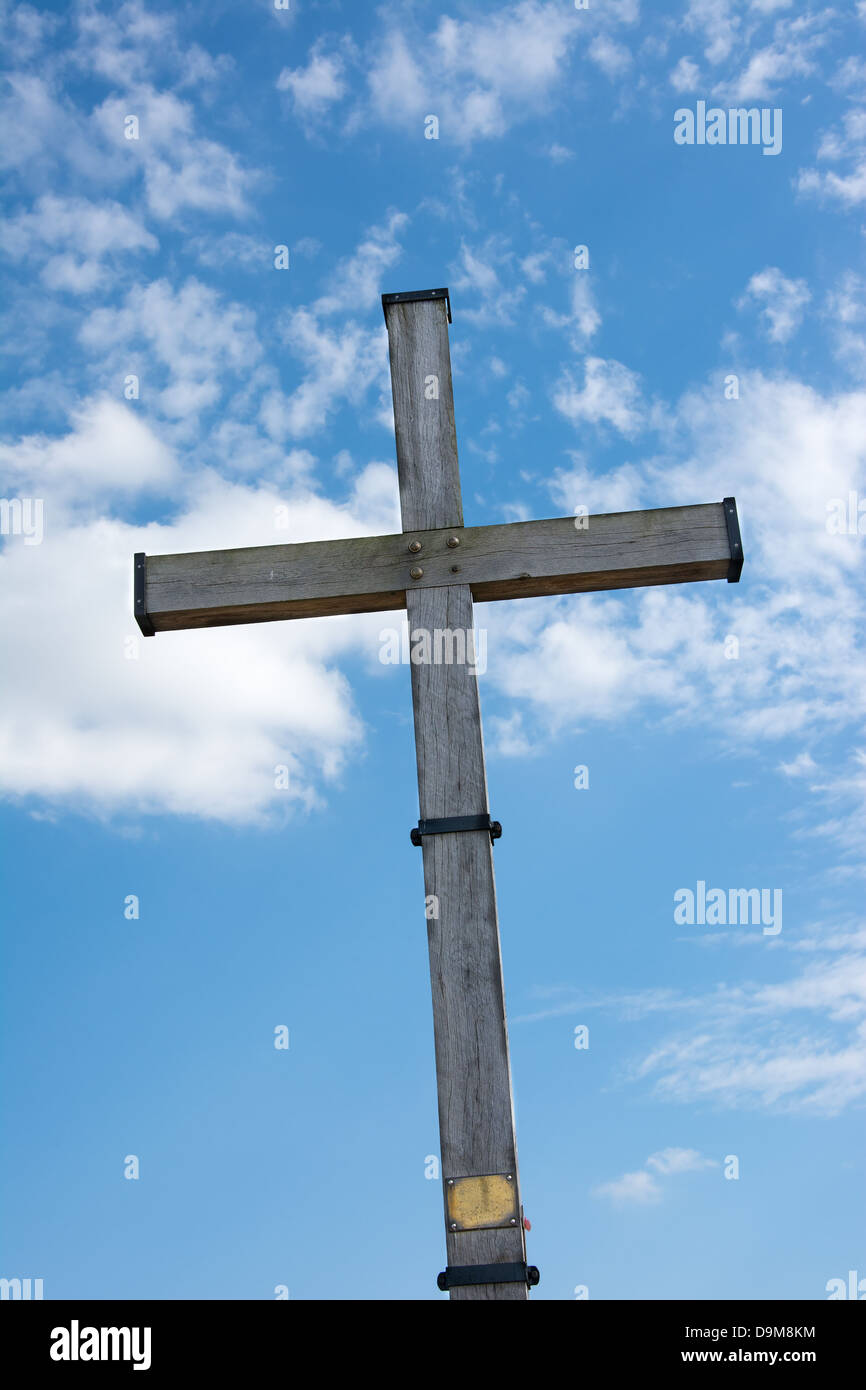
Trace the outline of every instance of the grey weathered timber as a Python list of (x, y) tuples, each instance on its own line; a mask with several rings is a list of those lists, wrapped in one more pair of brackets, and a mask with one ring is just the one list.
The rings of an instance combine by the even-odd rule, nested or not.
[[(443, 1197), (449, 1179), (511, 1173), (520, 1203), (510, 1068), (491, 840), (486, 830), (425, 836), (422, 847), (426, 895), (435, 900), (439, 913), (427, 922), (433, 1008)], [(446, 308), (442, 302), (386, 306), (404, 535), (461, 526), (462, 514), (452, 395)], [(421, 819), (482, 813), (489, 811), (477, 678), (468, 664), (413, 664), (412, 690)], [(406, 592), (409, 632), (474, 631), (472, 592), (461, 576), (432, 587)], [(445, 1211), (448, 1266), (526, 1262), (522, 1214), (514, 1226), (452, 1232)], [(451, 1300), (527, 1301), (525, 1282), (452, 1287)], [(450, 551), (440, 542), (447, 566), (464, 564), (463, 544)], [(425, 395), (424, 384), (434, 374), (439, 382), (439, 398)], [(426, 555), (435, 551), (427, 540), (415, 562), (427, 575)]]
[(463, 516), (457, 450), (447, 313), (443, 299), (425, 303), (388, 304), (386, 309), (403, 532), (440, 526), (462, 526)]
[[(738, 580), (743, 560), (735, 501), (478, 527), (463, 527), (448, 335), (447, 289), (382, 297), (388, 331), (403, 533), (176, 555), (134, 557), (135, 615), (143, 634), (202, 627), (406, 608), (411, 633), (431, 635), (463, 633), (467, 661), (412, 660), (411, 675), (421, 821), (489, 814), (478, 686), (472, 659), (473, 603), (485, 601), (719, 579)], [(519, 1181), (491, 836), (486, 830), (448, 830), (421, 835), (434, 1027), (448, 1267), (506, 1265), (525, 1271), (525, 1236)], [(529, 1297), (526, 1281), (451, 1286), (452, 1300), (524, 1301)], [(448, 1188), (457, 1201), (456, 1222), (448, 1211)]]
[[(435, 528), (416, 527), (397, 534), (146, 557), (146, 608), (156, 631), (399, 609), (406, 606), (406, 591), (458, 583), (468, 585), (476, 602), (725, 578), (732, 556), (722, 502), (697, 505), (464, 528), (456, 524)], [(437, 500), (445, 514), (453, 505), (450, 489)], [(413, 540), (422, 546), (415, 554), (407, 548)], [(431, 413), (443, 402), (424, 402)], [(420, 518), (418, 504), (410, 503), (413, 516)], [(413, 568), (422, 570), (420, 579), (410, 576)], [(400, 493), (410, 505), (405, 484)]]
[[(471, 831), (423, 838), (425, 895), (435, 897), (439, 915), (427, 921), (433, 1009), (443, 1191), (448, 1178), (511, 1173), (520, 1198), (504, 995), (491, 840), (487, 831)], [(477, 679), (467, 663), (449, 665), (428, 662), (411, 666), (420, 813), (422, 819), (481, 813), (489, 810)], [(448, 1265), (492, 1264), (526, 1260), (523, 1226), (452, 1232), (445, 1218)], [(410, 631), (472, 630), (474, 605), (467, 585), (455, 585), (406, 594)], [(452, 1288), (451, 1300), (527, 1300), (526, 1284), (509, 1283)]]

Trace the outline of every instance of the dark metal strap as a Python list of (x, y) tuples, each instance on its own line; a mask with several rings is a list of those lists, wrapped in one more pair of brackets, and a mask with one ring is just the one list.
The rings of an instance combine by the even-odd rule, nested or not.
[(730, 550), (730, 559), (727, 577), (727, 582), (734, 583), (739, 581), (743, 566), (744, 556), (735, 498), (729, 497), (723, 500), (723, 504)]
[(383, 313), (386, 305), (410, 302), (430, 301), (444, 298), (448, 322), (452, 322), (449, 292), (447, 288), (437, 288), (428, 290), (388, 293), (382, 295)]
[(448, 1266), (445, 1271), (439, 1273), (437, 1280), (438, 1287), (444, 1291), (454, 1287), (485, 1284), (524, 1283), (529, 1287), (537, 1285), (541, 1279), (538, 1267), (530, 1266), (523, 1262), (460, 1266)]
[(420, 819), (417, 827), (410, 831), (412, 845), (422, 846), (422, 836), (467, 831), (488, 830), (492, 842), (502, 835), (502, 827), (498, 821), (492, 821), (489, 813), (469, 815), (427, 819)]
[(134, 558), (134, 615), (141, 631), (144, 636), (155, 636), (155, 629), (146, 608), (146, 553), (135, 553)]

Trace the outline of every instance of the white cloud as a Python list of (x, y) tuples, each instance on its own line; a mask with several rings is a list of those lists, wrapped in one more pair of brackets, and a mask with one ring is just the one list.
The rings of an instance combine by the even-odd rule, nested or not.
[(352, 255), (339, 263), (329, 277), (329, 291), (312, 306), (316, 314), (331, 314), (339, 311), (358, 312), (375, 304), (383, 291), (384, 277), (402, 256), (403, 250), (397, 238), (408, 228), (409, 218), (405, 213), (391, 210), (382, 225), (371, 227)]
[(10, 64), (24, 64), (31, 61), (47, 39), (55, 32), (60, 22), (59, 16), (38, 10), (29, 4), (4, 4), (0, 10), (0, 27), (4, 52)]
[(814, 169), (801, 171), (797, 183), (798, 191), (805, 195), (813, 195), (831, 201), (835, 200), (847, 207), (854, 207), (866, 201), (866, 159), (855, 167), (849, 174), (841, 176), (834, 171), (821, 172)]
[(97, 398), (81, 404), (72, 414), (72, 431), (58, 438), (42, 435), (27, 435), (15, 445), (0, 444), (0, 462), (7, 477), (14, 480), (16, 488), (35, 493), (47, 488), (69, 505), (95, 499), (103, 505), (111, 495), (166, 488), (175, 478), (176, 466), (171, 452), (147, 424), (125, 405), (109, 398)]
[(866, 62), (860, 56), (850, 55), (839, 63), (837, 70), (830, 82), (834, 90), (850, 93), (852, 88), (859, 89), (858, 94), (862, 94), (866, 89)]
[(546, 280), (547, 265), (551, 258), (550, 250), (544, 250), (536, 252), (532, 252), (520, 261), (521, 269), (528, 280), (534, 284), (542, 283)]
[(724, 87), (724, 92), (734, 104), (755, 101), (770, 101), (776, 98), (781, 85), (794, 77), (807, 77), (816, 71), (816, 64), (812, 51), (813, 46), (795, 41), (782, 45), (771, 45), (753, 54), (740, 74)]
[(115, 87), (131, 87), (150, 78), (155, 70), (161, 69), (171, 73), (179, 86), (196, 86), (218, 81), (231, 71), (234, 63), (228, 55), (213, 56), (178, 33), (183, 16), (166, 11), (158, 12), (148, 9), (138, 0), (130, 0), (104, 10), (86, 1), (77, 7), (74, 18), (78, 35), (71, 51), (71, 57), (78, 66), (108, 81)]
[(719, 986), (714, 994), (691, 1002), (700, 1017), (700, 1026), (691, 1033), (681, 1032), (660, 1042), (633, 1070), (634, 1079), (650, 1079), (657, 1098), (689, 1103), (709, 1100), (728, 1107), (759, 1106), (773, 1110), (835, 1114), (866, 1096), (866, 955), (852, 951), (807, 967), (800, 975), (776, 985)]
[(341, 99), (348, 88), (344, 77), (345, 63), (339, 53), (326, 54), (320, 41), (312, 49), (307, 66), (295, 69), (283, 68), (277, 80), (277, 90), (290, 93), (294, 109), (301, 118), (318, 117), (324, 114), (331, 105)]
[(304, 366), (304, 378), (295, 389), (287, 393), (276, 387), (267, 393), (262, 402), (260, 417), (267, 432), (274, 439), (305, 437), (324, 427), (329, 417), (346, 400), (356, 405), (361, 403), (370, 387), (378, 381), (387, 390), (387, 341), (385, 325), (373, 331), (352, 322), (342, 322), (335, 328), (327, 328), (311, 310), (302, 308), (289, 314), (283, 325), (282, 335), (290, 351)]
[(271, 270), (274, 266), (275, 244), (263, 236), (254, 236), (248, 233), (229, 232), (219, 235), (204, 235), (189, 239), (188, 248), (201, 264), (211, 269), (223, 270), (228, 267), (251, 271)]
[[(413, 52), (404, 33), (397, 27), (384, 34), (378, 52), (368, 66), (367, 79), (371, 111), (374, 116), (385, 123), (405, 125), (413, 120), (419, 124), (426, 114), (437, 114), (446, 96), (440, 87), (439, 98), (431, 107), (427, 96), (434, 91), (427, 74)], [(424, 56), (420, 45), (417, 50), (419, 58)]]
[(866, 143), (866, 108), (856, 107), (844, 112), (840, 128), (831, 129), (823, 134), (818, 151), (818, 160), (832, 160), (863, 152), (864, 143)]
[[(773, 938), (773, 962), (784, 963), (786, 950), (809, 957), (805, 966), (768, 984), (746, 979), (735, 985), (723, 982), (694, 995), (659, 988), (593, 999), (562, 986), (542, 991), (557, 1001), (539, 1012), (516, 1021), (529, 1022), (563, 1015), (584, 1016), (589, 1009), (609, 1010), (645, 1030), (661, 1019), (668, 1031), (658, 1042), (646, 1044), (623, 1078), (632, 1083), (650, 1083), (655, 1099), (683, 1104), (710, 1103), (726, 1109), (762, 1108), (773, 1113), (838, 1114), (850, 1106), (860, 1104), (866, 1092), (866, 932), (861, 925)], [(712, 1165), (693, 1150), (665, 1149), (650, 1156), (645, 1170), (652, 1176), (697, 1170)], [(637, 1201), (644, 1185), (635, 1174), (627, 1174), (623, 1197), (633, 1188)], [(860, 789), (866, 806), (866, 777)], [(862, 822), (857, 845), (862, 849)], [(759, 935), (749, 939), (767, 945)]]
[(663, 1175), (669, 1175), (702, 1170), (717, 1166), (716, 1161), (702, 1156), (697, 1150), (671, 1147), (650, 1155), (646, 1161), (647, 1167)]
[(587, 507), (589, 515), (638, 509), (647, 494), (647, 479), (634, 465), (626, 464), (604, 473), (593, 474), (580, 454), (573, 454), (574, 466), (568, 470), (556, 470), (550, 484), (551, 494), (565, 511), (572, 512), (580, 505)]
[(574, 425), (584, 421), (594, 424), (609, 424), (626, 436), (633, 436), (642, 425), (643, 415), (639, 377), (621, 362), (588, 356), (585, 360), (584, 383), (582, 387), (577, 385), (569, 368), (564, 370), (554, 390), (553, 401), (555, 408)]
[(604, 33), (599, 33), (591, 42), (588, 49), (589, 57), (612, 82), (620, 78), (632, 67), (632, 55), (626, 46), (617, 42)]
[(120, 267), (129, 271), (121, 253), (158, 250), (158, 241), (128, 209), (113, 201), (95, 203), (83, 198), (66, 198), (47, 193), (38, 199), (32, 211), (22, 212), (0, 224), (0, 247), (15, 260), (29, 259), (41, 265), (40, 278), (49, 289), (68, 289), (74, 293), (88, 293), (116, 276)]
[(684, 1173), (700, 1171), (717, 1166), (717, 1161), (703, 1157), (697, 1150), (671, 1147), (650, 1155), (643, 1169), (627, 1173), (616, 1179), (597, 1185), (593, 1190), (593, 1196), (609, 1197), (617, 1204), (635, 1203), (639, 1205), (654, 1204), (662, 1199), (664, 1189), (658, 1180), (659, 1176), (668, 1177)]
[(451, 274), (453, 293), (479, 296), (475, 308), (461, 301), (461, 317), (480, 326), (485, 326), (496, 323), (507, 324), (514, 322), (514, 312), (527, 293), (525, 285), (517, 283), (514, 269), (515, 257), (509, 245), (500, 237), (492, 234), (482, 245), (475, 247), (461, 240), (460, 261)]
[(835, 353), (838, 359), (846, 364), (861, 380), (866, 364), (866, 281), (863, 277), (849, 271), (842, 275), (836, 285), (827, 295), (824, 312), (832, 324), (835, 337)]
[[(147, 205), (152, 215), (164, 221), (172, 218), (183, 209), (241, 217), (249, 214), (249, 196), (258, 182), (258, 174), (245, 168), (235, 154), (225, 146), (194, 131), (194, 107), (170, 92), (158, 92), (146, 84), (125, 99), (110, 97), (95, 110), (93, 118), (102, 138), (111, 146), (126, 153), (127, 168), (141, 168)], [(139, 117), (139, 139), (126, 139), (124, 120), (130, 114)]]
[[(683, 22), (686, 32), (703, 45), (703, 57), (716, 70), (711, 85), (716, 97), (735, 105), (747, 102), (774, 100), (785, 85), (818, 73), (820, 52), (830, 39), (836, 16), (832, 8), (800, 11), (788, 0), (690, 0)], [(680, 59), (670, 78), (675, 87), (693, 91), (696, 75), (691, 57)]]
[(485, 722), (485, 728), (489, 730), (489, 737), (485, 736), (485, 742), (501, 756), (525, 756), (531, 752), (533, 747), (524, 730), (522, 716), (518, 711), (507, 718), (491, 715)]
[[(623, 74), (631, 64), (630, 53), (608, 33), (612, 25), (635, 22), (639, 10), (634, 0), (625, 0), (578, 16), (570, 7), (538, 0), (521, 0), (481, 16), (462, 19), (443, 14), (430, 30), (411, 23), (405, 11), (396, 19), (385, 17), (383, 30), (363, 52), (347, 54), (362, 73), (366, 94), (348, 116), (347, 129), (354, 132), (370, 119), (420, 133), (425, 116), (435, 115), (440, 121), (440, 138), (459, 145), (499, 137), (524, 119), (547, 110), (564, 83), (574, 52), (580, 52), (612, 78)], [(283, 86), (306, 84), (310, 89), (309, 116), (322, 115), (345, 94), (344, 56), (340, 48), (315, 45), (308, 66), (281, 74)], [(552, 145), (547, 153), (555, 160), (570, 156), (561, 145)]]
[[(122, 305), (93, 310), (80, 329), (79, 340), (91, 353), (100, 354), (121, 380), (129, 372), (148, 373), (152, 402), (165, 415), (173, 419), (194, 416), (220, 399), (223, 376), (249, 370), (261, 356), (262, 350), (255, 331), (255, 318), (251, 311), (236, 303), (226, 303), (214, 290), (191, 277), (176, 291), (165, 278), (130, 289)], [(162, 377), (166, 383), (161, 390), (154, 390), (155, 381)]]
[[(199, 416), (224, 399), (230, 383), (240, 384), (232, 403), (235, 419), (219, 425), (211, 442), (228, 462), (232, 443), (240, 443), (240, 455), (253, 459), (258, 448), (263, 465), (271, 464), (270, 477), (298, 470), (276, 445), (303, 438), (322, 428), (345, 401), (359, 407), (372, 387), (378, 387), (377, 419), (388, 419), (390, 393), (385, 325), (370, 328), (351, 321), (330, 322), (345, 310), (366, 311), (377, 302), (385, 274), (403, 254), (398, 239), (409, 221), (405, 214), (394, 211), (365, 234), (354, 253), (340, 261), (329, 275), (329, 291), (310, 306), (285, 312), (277, 319), (277, 330), (287, 350), (278, 373), (271, 353), (266, 358), (253, 312), (191, 277), (176, 289), (165, 279), (132, 288), (120, 305), (93, 310), (78, 334), (88, 351), (101, 359), (104, 375), (122, 381), (128, 372), (138, 373), (146, 386), (147, 405), (175, 424), (173, 439), (179, 445), (193, 441)], [(209, 259), (212, 247), (205, 241), (201, 253)], [(256, 419), (266, 436), (251, 432)], [(249, 436), (239, 440), (238, 429)]]
[(803, 749), (790, 763), (782, 762), (778, 768), (783, 774), (789, 777), (810, 776), (817, 770), (817, 766), (811, 755)]
[[(197, 476), (182, 514), (171, 522), (134, 526), (109, 515), (108, 498), (119, 489), (158, 480), (163, 465), (154, 442), (149, 457), (137, 423), (120, 422), (117, 406), (84, 424), (75, 440), (35, 458), (32, 443), (22, 445), (19, 472), (51, 462), (42, 472), (46, 525), (43, 544), (29, 547), (9, 537), (1, 557), (0, 613), (5, 635), (18, 656), (6, 675), (0, 730), (1, 794), (96, 815), (179, 814), (236, 823), (278, 818), (293, 806), (312, 807), (361, 741), (362, 730), (346, 679), (333, 664), (348, 654), (377, 652), (381, 615), (199, 631), (140, 639), (131, 614), (131, 565), (133, 552), (167, 553), (393, 530), (397, 509), (395, 471), (378, 464), (364, 471), (342, 502), (322, 499), (300, 484), (282, 495), (268, 488), (232, 485), (207, 474)], [(93, 516), (78, 519), (76, 481), (91, 491)], [(276, 507), (287, 504), (291, 526), (275, 530)], [(289, 790), (275, 788), (275, 768), (289, 767)], [(51, 642), (45, 643), (45, 614), (51, 614)]]
[(624, 1174), (620, 1178), (596, 1185), (592, 1195), (611, 1198), (615, 1203), (621, 1204), (632, 1202), (640, 1205), (655, 1204), (661, 1200), (662, 1190), (660, 1185), (651, 1174), (643, 1170)]
[(669, 80), (672, 87), (678, 92), (695, 91), (701, 80), (700, 71), (696, 63), (687, 56), (682, 56), (670, 74)]
[[(802, 382), (742, 374), (740, 401), (726, 401), (721, 381), (685, 396), (662, 428), (658, 452), (602, 473), (577, 456), (573, 469), (555, 472), (550, 489), (566, 513), (582, 503), (591, 512), (706, 502), (734, 494), (738, 498), (747, 564), (740, 588), (709, 584), (489, 606), (487, 622), (491, 631), (488, 681), (522, 709), (529, 737), (622, 716), (640, 701), (671, 721), (709, 722), (726, 745), (752, 749), (767, 741), (809, 737), (817, 731), (856, 726), (866, 712), (866, 657), (861, 639), (863, 604), (858, 538), (827, 531), (830, 501), (866, 491), (866, 393), (855, 391), (824, 396)], [(726, 659), (725, 638), (732, 633), (738, 637), (739, 659)], [(579, 391), (571, 385), (578, 399), (574, 420), (586, 419)]]
[(689, 0), (683, 23), (687, 31), (698, 34), (706, 46), (704, 50), (705, 56), (711, 64), (717, 64), (729, 56), (737, 39), (741, 21), (730, 0)]
[(549, 326), (555, 328), (568, 328), (571, 332), (571, 343), (576, 352), (582, 350), (598, 330), (602, 322), (596, 303), (588, 271), (575, 271), (569, 286), (570, 309), (566, 314), (560, 314), (547, 306), (541, 307), (541, 319)]
[(799, 172), (796, 184), (798, 192), (805, 196), (814, 196), (824, 201), (840, 203), (845, 208), (855, 207), (866, 200), (866, 109), (857, 107), (845, 112), (840, 126), (823, 132), (817, 156), (821, 162), (848, 160), (850, 165), (848, 172), (840, 174), (834, 169), (807, 168)]
[(738, 302), (737, 308), (743, 309), (752, 300), (760, 306), (761, 315), (768, 326), (768, 336), (772, 342), (786, 343), (799, 328), (805, 307), (811, 299), (811, 294), (805, 281), (801, 279), (794, 280), (786, 278), (778, 267), (768, 267), (751, 277), (744, 295)]
[[(109, 145), (99, 127), (81, 114), (69, 100), (56, 94), (50, 81), (42, 75), (21, 71), (7, 74), (0, 100), (0, 168), (15, 169), (26, 186), (35, 181), (41, 189), (47, 178), (56, 178), (58, 166), (65, 165), (79, 177), (91, 181), (121, 180), (125, 173), (120, 149)], [(58, 130), (63, 130), (63, 141), (57, 139)]]

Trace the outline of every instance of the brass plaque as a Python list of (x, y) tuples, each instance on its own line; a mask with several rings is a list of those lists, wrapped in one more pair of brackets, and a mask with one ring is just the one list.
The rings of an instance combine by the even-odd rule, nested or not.
[(517, 1185), (512, 1174), (493, 1174), (489, 1175), (445, 1179), (446, 1223), (449, 1230), (470, 1230), (514, 1226), (518, 1225)]

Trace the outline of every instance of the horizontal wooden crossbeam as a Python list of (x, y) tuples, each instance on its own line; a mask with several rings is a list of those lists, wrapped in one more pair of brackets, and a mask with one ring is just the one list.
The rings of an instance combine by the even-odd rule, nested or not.
[(718, 503), (475, 527), (458, 527), (378, 536), (167, 555), (135, 556), (135, 615), (144, 634), (184, 629), (399, 609), (405, 607), (407, 590), (467, 584), (476, 602), (740, 577), (742, 554), (734, 499)]

